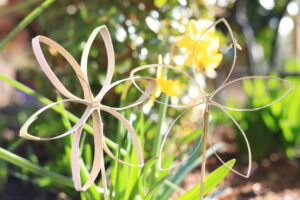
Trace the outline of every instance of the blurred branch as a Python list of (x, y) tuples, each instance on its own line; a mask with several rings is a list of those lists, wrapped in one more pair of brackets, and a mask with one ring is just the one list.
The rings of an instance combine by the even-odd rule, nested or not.
[(41, 5), (36, 8), (23, 19), (8, 35), (6, 38), (1, 41), (0, 46), (0, 50), (3, 49), (4, 46), (18, 33), (22, 30), (38, 16), (47, 8), (53, 3), (56, 1), (54, 0), (45, 0)]
[(241, 26), (243, 34), (244, 34), (248, 56), (247, 55), (249, 66), (248, 71), (249, 75), (253, 75), (255, 72), (258, 61), (257, 60), (256, 61), (253, 53), (254, 49), (254, 46), (256, 42), (255, 35), (252, 27), (250, 23), (249, 22), (247, 15), (247, 1), (245, 0), (240, 0), (236, 2), (235, 16), (237, 21), (240, 26)]
[(286, 0), (285, 4), (284, 4), (282, 9), (278, 14), (278, 23), (276, 25), (273, 38), (272, 41), (271, 48), (272, 50), (270, 60), (270, 68), (276, 68), (276, 61), (278, 54), (278, 34), (279, 26), (280, 22), (286, 11), (288, 5), (291, 0)]

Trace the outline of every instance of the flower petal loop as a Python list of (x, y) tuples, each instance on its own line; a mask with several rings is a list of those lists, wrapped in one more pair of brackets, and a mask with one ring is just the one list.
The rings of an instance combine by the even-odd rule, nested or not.
[[(174, 128), (179, 122), (181, 120), (187, 115), (191, 115), (191, 112), (196, 113), (197, 113), (197, 116), (203, 116), (201, 112), (203, 112), (205, 107), (205, 103), (200, 103), (196, 105), (194, 105), (194, 106), (184, 110), (184, 111), (180, 113), (170, 125), (168, 129), (164, 135), (159, 151), (158, 160), (158, 167), (159, 171), (168, 171), (173, 169), (179, 166), (185, 162), (190, 158), (197, 152), (201, 145), (203, 138), (203, 134), (201, 133), (203, 128), (202, 126), (203, 126), (202, 122), (191, 130), (192, 128), (190, 124), (190, 127), (185, 127), (188, 129), (186, 130), (181, 130), (180, 129), (179, 134), (183, 135), (186, 134), (194, 134), (193, 138), (199, 138), (200, 135), (200, 141), (195, 144), (191, 144), (195, 146), (194, 147), (193, 150), (189, 151), (189, 153), (187, 149), (189, 149), (190, 144), (187, 145), (188, 148), (184, 148), (183, 143), (172, 145), (168, 144), (168, 140), (173, 137), (173, 130)], [(170, 155), (167, 149), (169, 149), (173, 154), (177, 151), (179, 155), (176, 159), (176, 155), (174, 158), (173, 163), (171, 163), (164, 158), (169, 157), (170, 157)], [(166, 154), (166, 157), (163, 156), (163, 154)], [(199, 115), (199, 111), (200, 109), (200, 113)]]
[[(139, 105), (149, 98), (151, 95), (155, 90), (157, 86), (157, 82), (155, 79), (144, 77), (135, 77), (134, 79), (142, 81), (147, 81), (144, 92), (139, 98), (132, 103), (128, 105), (126, 105), (122, 107), (115, 107), (104, 105), (105, 106), (111, 108), (111, 109), (119, 111), (134, 107)], [(105, 94), (104, 96), (108, 94), (111, 89), (122, 83), (126, 83), (128, 80), (132, 84), (131, 78), (127, 78), (115, 82), (110, 85), (105, 92)]]
[[(195, 46), (192, 55), (192, 59), (193, 65), (192, 63), (193, 68), (194, 76), (196, 76), (197, 66), (199, 65), (197, 61), (199, 61), (201, 56), (203, 55), (205, 59), (202, 58), (203, 62), (206, 64), (208, 72), (210, 70), (214, 70), (220, 63), (223, 58), (222, 54), (218, 53), (219, 47), (219, 37), (211, 38), (210, 39), (210, 35), (214, 32), (216, 25), (223, 23), (227, 29), (232, 43), (233, 53), (233, 59), (229, 72), (220, 87), (225, 84), (228, 80), (236, 64), (237, 52), (237, 46), (239, 46), (235, 38), (232, 30), (229, 24), (226, 19), (222, 18), (220, 18), (220, 19), (211, 24), (206, 30), (202, 33)], [(206, 52), (201, 54), (201, 49), (208, 49)]]
[(141, 144), (140, 143), (137, 135), (134, 129), (130, 123), (119, 113), (112, 109), (104, 106), (100, 109), (102, 110), (109, 113), (118, 119), (125, 127), (129, 134), (131, 138), (132, 139), (136, 154), (137, 154), (138, 165), (131, 164), (121, 160), (115, 156), (113, 154), (106, 145), (105, 143), (104, 145), (104, 149), (109, 156), (113, 159), (119, 162), (128, 166), (140, 166), (140, 167), (144, 165), (144, 161)]
[(108, 30), (106, 26), (101, 26), (95, 29), (94, 29), (85, 45), (81, 59), (81, 65), (83, 72), (87, 78), (87, 62), (90, 49), (92, 44), (96, 37), (99, 32), (102, 37), (105, 45), (108, 61), (107, 71), (106, 75), (102, 88), (96, 96), (95, 99), (97, 101), (101, 101), (101, 100), (105, 93), (106, 88), (111, 84), (112, 79), (114, 71), (115, 63), (115, 57), (111, 37)]
[[(93, 127), (94, 135), (93, 133), (94, 141), (94, 148), (95, 150), (93, 163), (92, 168), (87, 180), (84, 185), (85, 186), (81, 186), (80, 169), (80, 163), (79, 159), (78, 161), (80, 140), (83, 126), (76, 130), (73, 140), (72, 145), (72, 173), (75, 189), (78, 191), (84, 191), (92, 185), (97, 177), (101, 169), (101, 165), (104, 161), (103, 156), (103, 147), (104, 141), (103, 130), (103, 126), (100, 114), (100, 112), (97, 108), (96, 110), (94, 110), (92, 114), (93, 122)], [(103, 195), (107, 196), (107, 193)]]
[(42, 36), (38, 36), (33, 39), (32, 40), (32, 44), (33, 50), (37, 60), (39, 63), (44, 73), (49, 79), (53, 85), (61, 94), (70, 99), (81, 99), (70, 92), (61, 82), (54, 73), (48, 64), (42, 51), (40, 43), (41, 42), (49, 46), (61, 54), (68, 62), (74, 70), (78, 78), (83, 89), (84, 93), (85, 96), (90, 97), (90, 91), (88, 81), (85, 75), (83, 74), (81, 69), (79, 65), (73, 57), (61, 46), (52, 40), (46, 37)]
[[(138, 67), (132, 70), (130, 74), (130, 78), (132, 82), (139, 91), (153, 101), (157, 103), (165, 105), (174, 108), (189, 108), (204, 102), (202, 98), (199, 100), (195, 99), (190, 101), (186, 104), (182, 103), (166, 103), (161, 101), (157, 99), (157, 96), (160, 96), (160, 93), (163, 93), (171, 97), (180, 93), (179, 97), (183, 95), (182, 93), (186, 93), (190, 96), (188, 88), (187, 89), (188, 84), (192, 85), (197, 91), (197, 95), (203, 97), (205, 96), (202, 91), (203, 91), (200, 86), (194, 78), (190, 75), (184, 71), (178, 68), (172, 67), (171, 65), (157, 64), (149, 64), (151, 65), (146, 65)], [(136, 78), (147, 79), (152, 79), (157, 81), (156, 91), (151, 95), (145, 93), (135, 80)], [(167, 80), (163, 78), (164, 74), (163, 74), (156, 78), (154, 78), (137, 74), (138, 73), (153, 71), (153, 69), (157, 71), (161, 69), (169, 70), (171, 79), (174, 76), (173, 80)], [(186, 83), (185, 87), (179, 82), (179, 78), (184, 79), (190, 82)], [(193, 98), (188, 98), (191, 99)]]
[[(290, 81), (274, 77), (264, 76), (247, 76), (245, 77), (239, 78), (226, 83), (221, 87), (214, 91), (211, 97), (211, 101), (215, 104), (219, 106), (228, 110), (241, 111), (254, 111), (259, 110), (272, 105), (279, 101), (291, 92), (293, 88), (293, 84)], [(264, 102), (265, 105), (252, 108), (246, 108), (242, 105), (243, 106), (234, 105), (236, 106), (227, 106), (220, 103), (216, 100), (216, 96), (222, 92), (230, 93), (235, 90), (239, 87), (247, 84), (251, 89), (251, 94), (245, 94), (249, 102), (251, 98), (253, 101), (258, 100), (256, 96), (260, 96), (259, 102)], [(262, 94), (271, 94), (271, 89), (276, 90), (279, 95), (271, 98), (267, 95)], [(261, 98), (261, 96), (265, 96), (267, 98)], [(267, 89), (269, 85), (270, 89)], [(264, 93), (259, 95), (258, 93)], [(243, 96), (240, 93), (239, 96)], [(246, 95), (252, 95), (249, 97)]]
[[(93, 112), (92, 105), (88, 102), (84, 100), (74, 99), (68, 99), (66, 100), (62, 100), (48, 105), (40, 109), (36, 112), (29, 118), (27, 120), (23, 125), (20, 130), (19, 133), (20, 137), (21, 137), (32, 140), (40, 140), (38, 141), (45, 140), (53, 140), (58, 139), (64, 137), (73, 133), (80, 127), (84, 124), (86, 120), (90, 115)], [(84, 113), (80, 119), (71, 129), (66, 132), (54, 137), (44, 138), (35, 136), (27, 132), (30, 126), (38, 117), (38, 116), (46, 110), (51, 108), (55, 105), (66, 102), (76, 102), (85, 104), (88, 106)]]
[(227, 166), (226, 162), (222, 160), (222, 159), (216, 152), (211, 144), (210, 145), (213, 150), (214, 153), (221, 163), (225, 165), (227, 167), (233, 172), (243, 177), (247, 178), (250, 176), (252, 165), (252, 157), (251, 148), (248, 140), (246, 135), (244, 131), (238, 123), (229, 112), (224, 109), (218, 105), (213, 104), (211, 105), (221, 110), (232, 120), (239, 130), (239, 131), (242, 135), (245, 141), (248, 153), (248, 165), (246, 174), (244, 174), (228, 166)]

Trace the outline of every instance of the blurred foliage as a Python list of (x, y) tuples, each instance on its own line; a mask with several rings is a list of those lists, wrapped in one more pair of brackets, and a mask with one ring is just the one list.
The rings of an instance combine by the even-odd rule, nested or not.
[[(220, 17), (225, 17), (230, 23), (240, 44), (245, 50), (239, 52), (235, 76), (247, 73), (262, 73), (271, 72), (275, 75), (290, 73), (296, 73), (296, 77), (288, 77), (295, 85), (294, 91), (282, 101), (268, 108), (255, 112), (241, 112), (234, 115), (245, 130), (253, 149), (254, 158), (260, 158), (269, 152), (282, 149), (291, 158), (296, 157), (300, 146), (298, 118), (299, 80), (297, 76), (300, 65), (293, 50), (293, 42), (281, 48), (279, 39), (287, 41), (288, 36), (282, 39), (278, 32), (280, 21), (283, 16), (291, 15), (285, 11), (290, 0), (277, 0), (273, 9), (266, 9), (257, 1), (244, 0), (234, 1), (217, 1), (213, 4), (205, 0), (165, 0), (143, 1), (133, 0), (115, 1), (90, 1), (68, 0), (55, 2), (27, 25), (26, 30), (31, 36), (44, 35), (56, 41), (68, 50), (79, 63), (84, 43), (93, 29), (100, 25), (106, 25), (111, 33), (116, 55), (116, 68), (114, 76), (114, 81), (127, 77), (132, 68), (142, 65), (156, 62), (158, 54), (163, 54), (166, 58), (174, 43), (174, 38), (184, 32), (184, 28), (190, 19), (208, 18), (213, 20)], [(42, 104), (49, 104), (49, 100), (45, 100), (29, 91), (11, 84), (21, 90), (16, 94), (19, 101), (0, 110), (0, 131), (2, 135), (0, 145), (7, 151), (18, 154), (23, 157), (14, 157), (19, 164), (9, 165), (10, 160), (0, 162), (0, 185), (3, 189), (9, 176), (24, 180), (24, 184), (32, 183), (53, 192), (64, 191), (59, 194), (64, 199), (71, 199), (78, 198), (78, 194), (74, 190), (67, 179), (60, 184), (53, 181), (53, 174), (41, 177), (41, 173), (53, 172), (54, 176), (59, 175), (70, 176), (70, 151), (72, 138), (68, 137), (57, 141), (38, 143), (17, 138), (19, 126)], [(124, 166), (110, 159), (106, 160), (111, 188), (111, 198), (135, 199), (138, 194), (141, 198), (169, 199), (173, 192), (183, 193), (182, 188), (179, 187), (186, 175), (200, 163), (199, 152), (184, 165), (175, 171), (173, 176), (169, 177), (166, 172), (157, 172), (155, 164), (156, 151), (151, 151), (154, 140), (159, 140), (160, 133), (163, 129), (162, 119), (158, 121), (159, 117), (165, 118), (166, 114), (174, 116), (178, 113), (171, 109), (167, 111), (162, 107), (157, 106), (153, 109), (161, 116), (144, 116), (142, 112), (135, 111), (140, 115), (135, 116), (134, 125), (140, 137), (147, 161), (145, 167), (141, 169)], [(60, 98), (43, 74), (33, 56), (32, 51), (26, 49), (33, 61), (18, 70), (17, 80), (52, 100)], [(93, 45), (90, 53), (88, 65), (90, 84), (94, 92), (98, 92), (104, 79), (107, 61), (103, 42), (99, 37)], [(78, 95), (83, 94), (71, 69), (63, 59), (49, 48), (43, 48), (47, 55), (47, 60), (63, 83), (73, 92)], [(52, 129), (66, 129), (74, 122), (69, 115), (65, 115), (61, 118), (54, 114), (44, 121), (45, 126), (36, 126), (37, 132)], [(131, 160), (133, 156), (130, 145), (126, 142), (127, 136), (116, 123), (106, 123), (110, 138), (114, 141), (123, 142), (121, 146), (129, 152), (124, 159)], [(84, 178), (90, 168), (93, 155), (93, 144), (88, 127), (81, 145), (83, 159), (87, 165), (81, 165)], [(10, 10), (21, 20), (44, 1), (32, 2)], [(87, 191), (79, 193), (82, 199), (101, 199), (101, 181)], [(118, 106), (123, 86), (119, 86), (102, 102), (114, 106)], [(68, 107), (75, 115), (80, 113), (78, 107)], [(241, 151), (245, 147), (238, 135), (237, 140)], [(132, 118), (131, 111), (123, 112), (128, 119)], [(172, 142), (176, 144), (182, 142), (182, 138), (175, 138)], [(11, 14), (7, 12), (1, 16), (1, 20)], [(120, 148), (113, 150), (117, 155), (121, 154)], [(105, 120), (113, 121), (110, 116), (104, 115)], [(223, 64), (229, 64), (231, 59), (226, 59)], [(207, 80), (214, 84), (220, 81), (216, 80)], [(61, 106), (59, 110), (63, 113), (65, 107)], [(196, 139), (186, 136), (186, 140)], [(137, 96), (136, 92), (128, 96)], [(208, 156), (212, 155), (212, 151), (208, 151)], [(44, 166), (43, 170), (35, 166)], [(290, 16), (294, 21), (296, 16)], [(259, 106), (259, 101), (253, 106)], [(249, 100), (248, 105), (254, 103)], [(223, 5), (219, 2), (228, 2)], [(217, 123), (223, 122), (221, 118)], [(224, 73), (221, 68), (219, 73)], [(287, 56), (285, 51), (290, 52)]]
[[(283, 151), (290, 158), (295, 158), (299, 157), (300, 143), (300, 126), (297, 119), (297, 116), (300, 111), (299, 102), (300, 94), (299, 89), (300, 81), (300, 77), (287, 77), (287, 80), (291, 81), (294, 85), (294, 89), (285, 98), (271, 106), (255, 112), (245, 112), (233, 113), (246, 131), (250, 142), (250, 145), (256, 148), (252, 148), (254, 159), (261, 159), (268, 154), (275, 151)], [(255, 99), (248, 99), (246, 104), (251, 107), (259, 107), (267, 104), (261, 99), (273, 99), (281, 93), (282, 94), (280, 82), (272, 86), (274, 89), (267, 93), (255, 91), (245, 84), (244, 85), (246, 91), (248, 95), (255, 93)], [(292, 60), (291, 60), (286, 63), (286, 71), (296, 71), (299, 64)], [(269, 87), (268, 84), (264, 84), (263, 82), (257, 82), (257, 87), (264, 91)], [(245, 146), (241, 145), (240, 150), (245, 151)], [(238, 137), (238, 140), (243, 140), (243, 137)]]

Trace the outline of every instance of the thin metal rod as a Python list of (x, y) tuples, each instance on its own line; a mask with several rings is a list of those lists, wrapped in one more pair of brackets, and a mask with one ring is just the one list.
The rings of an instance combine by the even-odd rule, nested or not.
[(204, 113), (203, 130), (203, 135), (204, 133), (203, 140), (202, 157), (201, 169), (200, 182), (200, 200), (203, 200), (204, 194), (204, 184), (205, 172), (206, 158), (206, 154), (208, 139), (208, 131), (209, 113), (209, 105), (206, 105)]

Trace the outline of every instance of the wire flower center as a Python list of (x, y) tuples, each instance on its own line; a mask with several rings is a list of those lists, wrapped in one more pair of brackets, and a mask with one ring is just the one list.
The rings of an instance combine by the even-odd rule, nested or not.
[(98, 99), (97, 101), (93, 101), (92, 104), (93, 108), (95, 109), (99, 109), (103, 106), (102, 105)]

